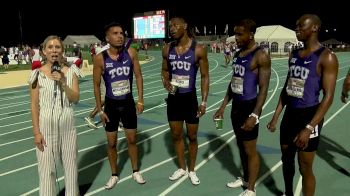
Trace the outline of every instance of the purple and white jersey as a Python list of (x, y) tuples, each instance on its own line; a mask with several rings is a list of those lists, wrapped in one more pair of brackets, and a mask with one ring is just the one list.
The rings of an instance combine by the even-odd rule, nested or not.
[(254, 73), (251, 69), (251, 63), (254, 56), (256, 52), (257, 51), (262, 48), (258, 47), (256, 49), (245, 56), (243, 57), (239, 57), (239, 55), (240, 51), (237, 52), (233, 59), (232, 70), (233, 68), (233, 74), (231, 80), (230, 86), (233, 93), (233, 100), (236, 101), (242, 101), (249, 100), (253, 99), (257, 97), (258, 83), (258, 74)]
[(302, 58), (299, 54), (299, 50), (295, 50), (292, 52), (292, 56), (289, 61), (289, 69), (285, 89), (288, 96), (288, 100), (287, 104), (294, 108), (301, 108), (310, 107), (319, 104), (319, 98), (321, 87), (321, 76), (317, 72), (317, 65), (319, 60), (320, 54), (324, 51), (325, 47), (321, 47), (321, 48), (307, 56)]
[(102, 52), (104, 60), (104, 72), (102, 76), (105, 82), (106, 90), (106, 97), (117, 100), (123, 100), (132, 97), (133, 70), (133, 63), (131, 58), (126, 48), (119, 55), (118, 60), (114, 60), (108, 55), (107, 50)]
[(169, 73), (171, 82), (176, 83), (177, 83), (179, 87), (178, 90), (179, 93), (186, 93), (197, 90), (196, 89), (196, 77), (198, 69), (198, 67), (195, 61), (195, 54), (196, 42), (192, 41), (191, 47), (184, 54), (178, 55), (175, 48), (175, 44), (173, 41), (170, 45), (169, 51), (168, 60)]

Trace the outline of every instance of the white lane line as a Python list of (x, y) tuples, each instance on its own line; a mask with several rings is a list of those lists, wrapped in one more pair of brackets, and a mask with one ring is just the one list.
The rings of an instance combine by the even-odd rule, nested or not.
[[(343, 110), (350, 104), (350, 102), (347, 102), (346, 104), (342, 106), (339, 110), (336, 110), (338, 111), (334, 113), (331, 117), (326, 120), (323, 126), (323, 128), (332, 120)], [(299, 179), (295, 192), (295, 196), (300, 196), (301, 194), (302, 180), (300, 179), (302, 179), (301, 175), (299, 175)]]
[[(205, 159), (199, 164), (195, 167), (195, 170), (199, 169), (201, 167), (208, 162), (209, 158), (210, 159), (223, 149), (228, 143), (230, 141), (235, 138), (235, 135), (233, 135), (233, 136), (211, 154), (210, 155), (207, 159)], [(169, 193), (181, 184), (187, 177), (188, 176), (184, 176), (169, 187), (161, 193), (158, 195), (162, 196), (166, 195)], [(277, 88), (279, 84), (279, 79), (278, 79), (274, 89), (273, 93), (271, 94), (269, 99), (267, 100), (263, 106), (263, 109), (267, 106), (274, 96), (278, 88)], [(273, 113), (274, 111), (264, 115), (259, 119), (262, 119)], [(277, 77), (278, 78), (278, 73), (272, 68), (275, 73)]]
[[(204, 165), (218, 153), (234, 139), (237, 137), (234, 135), (233, 135), (224, 143), (220, 146), (206, 158), (198, 164), (195, 168), (196, 171)], [(169, 187), (165, 190), (158, 195), (160, 196), (164, 196), (171, 192), (173, 190), (188, 178), (187, 174), (186, 176), (184, 176), (180, 179), (179, 179)], [(230, 133), (232, 131), (231, 129)]]

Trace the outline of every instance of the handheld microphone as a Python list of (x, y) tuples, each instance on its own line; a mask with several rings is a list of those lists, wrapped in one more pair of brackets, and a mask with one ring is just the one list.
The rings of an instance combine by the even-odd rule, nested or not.
[(127, 50), (129, 48), (133, 40), (130, 38), (128, 39), (127, 40), (124, 46)]
[[(52, 66), (51, 69), (51, 73), (55, 72), (55, 71), (60, 73), (61, 71), (61, 66), (60, 66), (58, 61), (55, 61)], [(54, 87), (54, 96), (56, 99), (57, 91), (58, 81), (55, 80)]]

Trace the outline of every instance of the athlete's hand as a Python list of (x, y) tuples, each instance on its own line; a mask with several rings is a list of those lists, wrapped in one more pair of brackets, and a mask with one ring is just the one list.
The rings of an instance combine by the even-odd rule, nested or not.
[(273, 117), (269, 123), (267, 125), (267, 129), (271, 132), (275, 132), (276, 129), (277, 119), (276, 119)]
[(198, 106), (197, 116), (195, 117), (199, 118), (205, 114), (206, 112), (206, 106), (205, 106), (201, 104), (201, 105)]
[(163, 80), (163, 85), (165, 89), (169, 92), (172, 92), (173, 90), (172, 85), (171, 85), (169, 80)]
[(110, 122), (110, 121), (107, 115), (105, 115), (107, 114), (103, 112), (99, 115), (101, 120), (101, 121), (104, 127), (106, 126), (106, 122)]
[(256, 118), (252, 116), (250, 118), (249, 116), (241, 127), (242, 129), (246, 131), (250, 131), (254, 128), (256, 123)]
[(213, 120), (220, 118), (220, 119), (224, 119), (224, 108), (219, 108), (215, 113), (213, 116)]
[(302, 149), (303, 150), (307, 148), (310, 135), (311, 134), (309, 129), (305, 128), (303, 130), (298, 133), (293, 142), (295, 143), (297, 147)]
[(341, 100), (343, 103), (347, 103), (348, 95), (343, 93), (341, 95)]
[(34, 142), (37, 148), (42, 152), (44, 151), (44, 147), (47, 147), (46, 142), (44, 138), (41, 133), (37, 133), (39, 134), (35, 134), (34, 137)]
[(136, 114), (141, 114), (143, 112), (144, 108), (144, 104), (140, 102), (137, 102), (136, 107)]

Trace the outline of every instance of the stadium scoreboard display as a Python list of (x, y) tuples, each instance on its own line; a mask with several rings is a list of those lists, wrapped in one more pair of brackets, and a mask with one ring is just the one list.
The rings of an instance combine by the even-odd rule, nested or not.
[(140, 15), (133, 17), (133, 30), (134, 34), (133, 38), (136, 39), (142, 39), (161, 38), (165, 38), (166, 34), (166, 14), (165, 10), (160, 10), (156, 11), (146, 12)]

